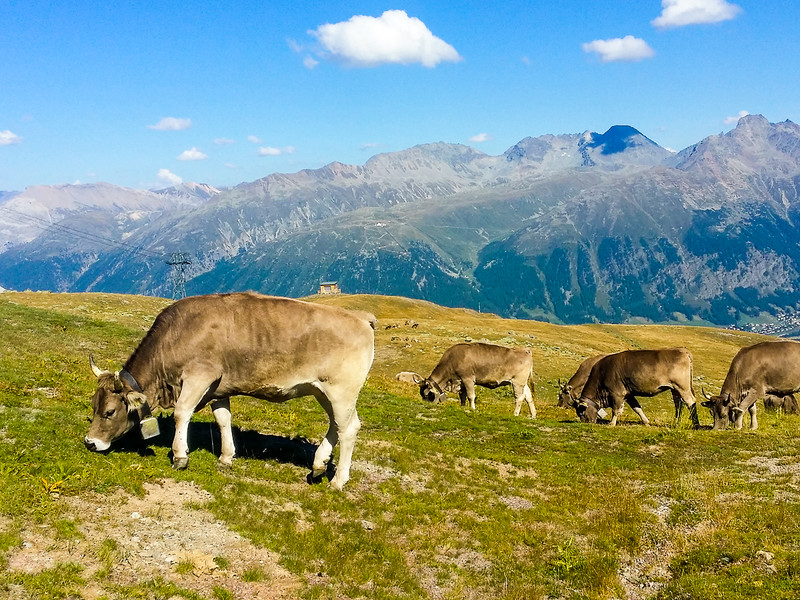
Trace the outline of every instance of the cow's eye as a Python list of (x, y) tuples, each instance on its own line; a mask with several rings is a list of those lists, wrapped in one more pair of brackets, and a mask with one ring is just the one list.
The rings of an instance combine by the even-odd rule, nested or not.
[(115, 411), (115, 409), (111, 409), (106, 411), (104, 416), (106, 419), (110, 418), (114, 415)]

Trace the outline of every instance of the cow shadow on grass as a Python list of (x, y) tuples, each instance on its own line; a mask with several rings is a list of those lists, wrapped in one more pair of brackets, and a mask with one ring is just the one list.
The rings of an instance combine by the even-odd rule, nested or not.
[[(267, 434), (232, 426), (232, 431), (235, 449), (235, 460), (252, 459), (277, 462), (309, 469), (308, 483), (319, 483), (323, 478), (332, 479), (336, 471), (333, 458), (329, 461), (326, 473), (318, 477), (312, 477), (311, 472), (314, 456), (318, 445), (301, 436), (293, 438)], [(153, 447), (171, 448), (175, 430), (173, 416), (157, 416), (160, 434), (148, 440), (142, 440), (138, 428), (134, 429), (113, 444), (113, 450), (120, 452), (135, 452), (142, 456), (156, 456)], [(215, 422), (197, 422), (191, 421), (189, 427), (188, 436), (190, 463), (192, 453), (199, 450), (205, 450), (218, 457), (221, 451), (221, 442), (219, 430)], [(172, 459), (171, 449), (168, 456)]]

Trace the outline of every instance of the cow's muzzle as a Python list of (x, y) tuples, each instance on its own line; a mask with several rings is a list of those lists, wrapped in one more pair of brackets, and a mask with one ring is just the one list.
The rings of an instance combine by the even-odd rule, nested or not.
[(110, 447), (110, 443), (104, 442), (100, 440), (86, 436), (84, 439), (84, 443), (87, 449), (94, 452), (103, 452), (107, 451)]

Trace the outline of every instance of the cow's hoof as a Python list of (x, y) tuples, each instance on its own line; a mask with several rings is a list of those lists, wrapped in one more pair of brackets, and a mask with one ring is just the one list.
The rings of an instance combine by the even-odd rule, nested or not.
[(334, 477), (335, 478), (330, 481), (329, 486), (330, 488), (337, 491), (342, 491), (344, 486), (345, 482), (340, 482)]
[(185, 470), (188, 466), (188, 457), (184, 458), (177, 458), (173, 459), (172, 468), (176, 470)]
[(228, 470), (232, 468), (232, 460), (230, 460), (224, 461), (224, 460), (220, 458), (218, 462), (218, 468), (222, 470)]

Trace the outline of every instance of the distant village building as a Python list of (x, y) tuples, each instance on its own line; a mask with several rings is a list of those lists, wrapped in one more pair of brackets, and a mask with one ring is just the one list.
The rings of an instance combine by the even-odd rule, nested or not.
[(337, 282), (322, 282), (318, 291), (318, 294), (322, 295), (333, 294), (338, 294), (342, 292)]

